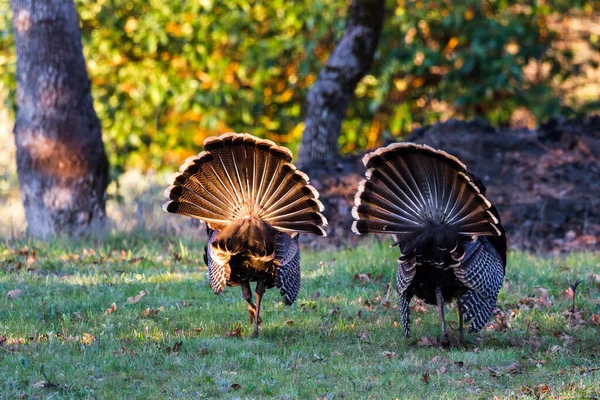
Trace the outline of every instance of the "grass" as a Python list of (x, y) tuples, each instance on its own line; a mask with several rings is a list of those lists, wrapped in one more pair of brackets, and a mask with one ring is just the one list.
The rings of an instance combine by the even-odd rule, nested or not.
[[(600, 320), (592, 317), (600, 312), (599, 277), (600, 254), (577, 254), (552, 259), (511, 252), (507, 280), (499, 298), (499, 313), (483, 333), (468, 336), (468, 348), (442, 349), (430, 343), (439, 333), (439, 322), (433, 307), (413, 311), (413, 338), (404, 340), (399, 322), (396, 293), (387, 286), (394, 283), (396, 251), (373, 240), (353, 249), (317, 252), (303, 248), (303, 288), (295, 306), (284, 307), (276, 290), (267, 291), (260, 339), (250, 339), (251, 329), (239, 288), (228, 288), (222, 296), (214, 296), (208, 285), (201, 241), (181, 243), (140, 235), (114, 235), (100, 242), (13, 242), (0, 244), (0, 332), (0, 398), (329, 398), (486, 398), (497, 397), (550, 398), (598, 398), (600, 394)], [(571, 302), (565, 294), (567, 280), (585, 279), (577, 292), (577, 319), (565, 314)], [(455, 308), (447, 309), (448, 320), (456, 328)], [(136, 303), (135, 295), (145, 293)]]

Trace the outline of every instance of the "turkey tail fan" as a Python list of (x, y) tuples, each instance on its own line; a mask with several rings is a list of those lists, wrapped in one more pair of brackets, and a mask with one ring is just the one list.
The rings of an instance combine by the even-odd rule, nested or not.
[(321, 236), (327, 236), (322, 227), (328, 224), (322, 213), (324, 207), (318, 199), (318, 193), (309, 183), (308, 176), (300, 171), (291, 163), (292, 155), (288, 149), (277, 145), (271, 141), (257, 138), (248, 134), (227, 133), (220, 136), (207, 138), (204, 142), (205, 151), (196, 156), (188, 158), (172, 179), (172, 183), (165, 191), (165, 196), (171, 200), (162, 206), (166, 212), (184, 215), (205, 221), (213, 229), (222, 230), (234, 221), (250, 218), (264, 221), (279, 231), (290, 233), (309, 233)]
[(355, 219), (352, 229), (355, 234), (378, 233), (393, 233), (397, 242), (414, 244), (419, 238), (435, 236), (439, 247), (444, 243), (453, 244), (457, 236), (497, 236), (501, 234), (501, 227), (495, 209), (484, 195), (485, 189), (482, 184), (468, 173), (464, 164), (454, 157), (441, 150), (436, 150), (428, 146), (410, 143), (396, 143), (384, 148), (380, 148), (364, 156), (363, 163), (367, 167), (366, 178), (359, 185), (352, 214)]

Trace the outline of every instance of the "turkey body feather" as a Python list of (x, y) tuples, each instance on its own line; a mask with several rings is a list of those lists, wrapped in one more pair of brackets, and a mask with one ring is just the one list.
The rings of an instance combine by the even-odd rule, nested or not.
[(485, 196), (486, 190), (480, 180), (466, 170), (466, 166), (455, 157), (425, 145), (409, 143), (396, 143), (368, 154), (362, 159), (367, 169), (366, 178), (360, 183), (355, 198), (353, 231), (357, 234), (390, 233), (402, 252), (398, 264), (397, 280), (401, 317), (406, 337), (410, 335), (410, 300), (415, 296), (430, 304), (437, 304), (442, 321), (442, 339), (447, 341), (444, 317), (444, 303), (458, 298), (461, 341), (463, 322), (469, 323), (471, 331), (478, 332), (491, 316), (503, 281), (506, 263), (506, 239), (498, 212)]
[[(296, 299), (300, 289), (300, 257), (298, 243), (298, 233), (306, 233), (325, 236), (323, 228), (328, 223), (322, 213), (323, 207), (318, 198), (318, 193), (309, 183), (308, 176), (297, 169), (291, 162), (292, 156), (289, 150), (270, 141), (257, 138), (248, 134), (227, 133), (218, 137), (207, 138), (204, 143), (205, 150), (197, 156), (188, 158), (172, 179), (172, 183), (165, 191), (165, 196), (171, 200), (162, 206), (166, 212), (184, 215), (207, 222), (208, 241), (205, 250), (205, 260), (208, 266), (210, 285), (215, 293), (221, 293), (226, 286), (241, 286), (244, 299), (248, 302), (248, 312), (255, 325), (254, 336), (258, 335), (261, 299), (267, 288), (277, 287), (287, 305), (291, 305)], [(250, 282), (256, 282), (256, 305), (252, 300)]]

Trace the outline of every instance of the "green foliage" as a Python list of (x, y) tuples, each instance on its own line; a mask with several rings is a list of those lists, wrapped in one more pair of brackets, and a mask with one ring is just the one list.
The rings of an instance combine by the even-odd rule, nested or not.
[[(581, 71), (581, 65), (573, 64), (571, 53), (558, 51), (552, 47), (556, 34), (547, 27), (549, 16), (558, 9), (552, 4), (508, 0), (498, 1), (471, 0), (459, 2), (435, 0), (398, 0), (398, 5), (387, 21), (379, 48), (378, 59), (372, 73), (373, 82), (363, 81), (355, 106), (356, 119), (365, 119), (370, 115), (380, 116), (385, 135), (402, 136), (410, 130), (412, 123), (429, 124), (439, 121), (441, 117), (456, 116), (467, 118), (482, 117), (497, 125), (507, 124), (513, 112), (521, 106), (531, 111), (537, 120), (541, 121), (558, 114), (571, 115), (575, 112), (564, 106), (564, 100), (556, 89), (560, 82)], [(579, 1), (563, 11), (577, 13), (572, 9), (578, 6), (592, 12), (594, 2)], [(377, 136), (365, 136), (357, 145), (376, 145)]]
[[(130, 167), (170, 168), (198, 150), (205, 137), (231, 130), (248, 132), (273, 139), (296, 150), (302, 130), (302, 106), (307, 93), (344, 28), (348, 2), (323, 0), (292, 2), (277, 0), (264, 3), (245, 0), (178, 2), (126, 0), (75, 0), (81, 20), (85, 55), (92, 84), (96, 110), (102, 122), (105, 141), (112, 165), (117, 173)], [(553, 33), (547, 26), (547, 18), (553, 11), (572, 12), (574, 6), (589, 12), (599, 11), (597, 2), (582, 0), (572, 3), (561, 0), (519, 2), (515, 0), (495, 0), (454, 2), (438, 0), (400, 0), (388, 3), (384, 31), (371, 74), (360, 83), (342, 130), (340, 141), (344, 152), (378, 144), (384, 137), (405, 135), (414, 124), (427, 124), (452, 115), (468, 118), (481, 116), (497, 124), (506, 124), (514, 110), (526, 106), (540, 121), (558, 113), (571, 113), (555, 89), (557, 84), (582, 68), (572, 62), (572, 55), (552, 48)], [(9, 107), (15, 108), (15, 59), (8, 2), (1, 2), (0, 10), (0, 92), (10, 92)], [(529, 76), (523, 71), (527, 65), (545, 69), (545, 75)]]

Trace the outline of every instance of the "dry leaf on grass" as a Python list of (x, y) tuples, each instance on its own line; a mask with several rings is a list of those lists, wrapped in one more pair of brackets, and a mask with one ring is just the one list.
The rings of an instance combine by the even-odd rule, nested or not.
[(420, 299), (416, 299), (411, 309), (417, 313), (425, 313), (427, 310), (427, 308), (424, 301)]
[(139, 317), (142, 318), (152, 318), (156, 316), (161, 310), (159, 309), (151, 309), (148, 307), (147, 307), (140, 313)]
[(240, 337), (241, 335), (241, 328), (240, 326), (236, 326), (233, 330), (227, 332), (224, 336), (227, 337)]
[(145, 291), (140, 291), (135, 297), (131, 297), (127, 298), (127, 303), (130, 304), (135, 304), (146, 294)]
[(113, 303), (112, 302), (111, 307), (107, 308), (104, 313), (105, 315), (109, 315), (117, 311), (117, 307), (115, 303)]
[(167, 353), (171, 355), (177, 355), (178, 353), (181, 349), (183, 342), (181, 341), (173, 344), (173, 346), (168, 346), (166, 350)]
[(423, 347), (430, 347), (437, 346), (437, 339), (434, 337), (429, 338), (425, 336), (424, 336), (417, 342), (418, 346)]

